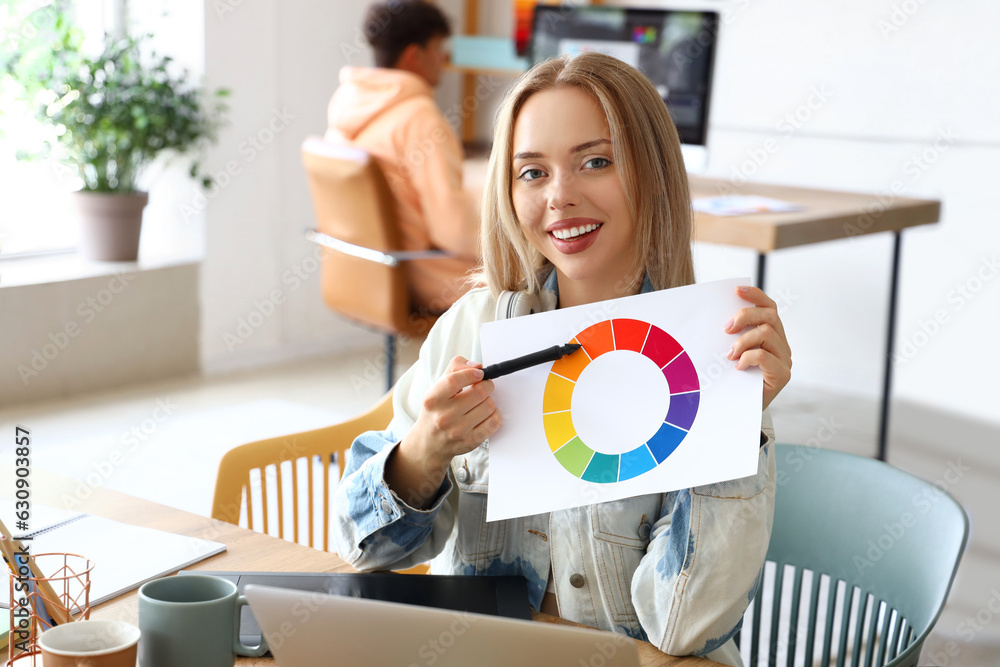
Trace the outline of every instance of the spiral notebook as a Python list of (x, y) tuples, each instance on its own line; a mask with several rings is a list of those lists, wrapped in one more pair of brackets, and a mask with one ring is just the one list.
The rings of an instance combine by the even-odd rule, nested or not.
[[(225, 550), (226, 546), (221, 543), (123, 523), (93, 515), (32, 504), (29, 531), (14, 535), (28, 547), (32, 555), (54, 552), (78, 554), (92, 560), (90, 603), (91, 607), (139, 586), (147, 581), (168, 575)], [(12, 501), (0, 502), (3, 519), (16, 532)], [(10, 608), (10, 588), (5, 582), (0, 588), (0, 608)], [(39, 566), (44, 568), (44, 563), (39, 560)]]

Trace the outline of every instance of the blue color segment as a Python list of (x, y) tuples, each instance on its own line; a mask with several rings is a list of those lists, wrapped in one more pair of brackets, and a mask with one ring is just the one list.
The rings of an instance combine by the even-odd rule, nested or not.
[(601, 483), (613, 483), (618, 481), (619, 456), (599, 453), (595, 453), (590, 463), (581, 478), (586, 481)]
[(687, 432), (665, 422), (647, 444), (658, 464), (663, 462), (676, 448), (685, 437)]
[(619, 481), (630, 479), (638, 476), (653, 469), (657, 464), (650, 453), (645, 444), (643, 444), (631, 451), (621, 455), (620, 469), (619, 474)]

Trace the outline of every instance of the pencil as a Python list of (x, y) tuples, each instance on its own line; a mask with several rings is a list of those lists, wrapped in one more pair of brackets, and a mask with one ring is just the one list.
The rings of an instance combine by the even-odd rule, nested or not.
[(40, 616), (44, 613), (52, 624), (61, 624), (73, 621), (69, 611), (62, 606), (60, 599), (35, 561), (30, 555), (24, 556), (25, 551), (21, 542), (13, 538), (10, 532), (0, 519), (0, 543), (6, 542), (4, 553), (5, 558), (10, 554), (13, 558), (11, 565), (19, 572), (20, 565), (26, 564), (34, 578), (34, 582), (37, 586), (36, 598), (41, 597), (43, 601), (49, 603), (41, 609), (35, 609)]

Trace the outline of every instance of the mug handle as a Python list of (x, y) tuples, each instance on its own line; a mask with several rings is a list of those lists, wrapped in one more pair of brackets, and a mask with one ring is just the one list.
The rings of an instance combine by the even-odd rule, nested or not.
[(237, 655), (249, 657), (259, 657), (264, 655), (267, 651), (268, 647), (263, 635), (261, 634), (259, 646), (253, 647), (248, 647), (242, 644), (239, 633), (242, 607), (249, 604), (245, 596), (241, 595), (237, 597), (235, 608), (235, 619), (234, 623), (235, 631), (233, 650)]

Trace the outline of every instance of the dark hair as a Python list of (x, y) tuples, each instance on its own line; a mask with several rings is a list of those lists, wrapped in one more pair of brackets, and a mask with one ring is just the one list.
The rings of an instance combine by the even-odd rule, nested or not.
[(364, 24), (364, 32), (370, 45), (374, 48), (376, 66), (389, 68), (395, 66), (404, 50), (411, 44), (426, 45), (430, 39), (438, 36), (447, 37), (451, 34), (450, 24), (446, 15), (436, 6), (425, 0), (391, 0), (372, 5), (369, 9)]

